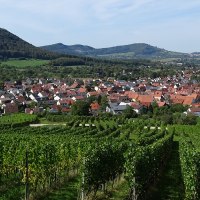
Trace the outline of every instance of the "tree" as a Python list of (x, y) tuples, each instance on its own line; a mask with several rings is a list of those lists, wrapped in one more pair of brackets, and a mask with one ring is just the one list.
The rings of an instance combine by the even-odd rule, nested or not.
[(2, 81), (0, 81), (0, 90), (4, 90), (4, 82)]
[(101, 108), (100, 107), (101, 111), (105, 111), (107, 106), (108, 106), (108, 99), (106, 95), (102, 96), (100, 101), (102, 102), (100, 102)]
[(94, 96), (90, 96), (89, 98), (88, 96), (87, 102), (90, 104), (96, 101), (97, 99), (98, 98)]
[(71, 114), (74, 115), (84, 116), (87, 115), (85, 116), (89, 115), (90, 104), (87, 102), (81, 101), (77, 101), (72, 105), (71, 110)]
[(131, 106), (127, 106), (125, 110), (123, 112), (123, 116), (126, 118), (133, 118), (137, 117), (137, 113), (135, 112)]

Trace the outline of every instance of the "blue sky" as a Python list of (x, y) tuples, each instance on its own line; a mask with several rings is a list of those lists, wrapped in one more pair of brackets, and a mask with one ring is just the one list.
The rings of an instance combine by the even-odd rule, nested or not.
[(0, 26), (19, 36), (25, 40), (37, 46), (51, 44), (61, 42), (65, 44), (80, 44), (89, 45), (97, 48), (136, 43), (146, 43), (173, 51), (188, 52), (200, 51), (200, 0), (110, 0), (23, 0), (0, 0)]

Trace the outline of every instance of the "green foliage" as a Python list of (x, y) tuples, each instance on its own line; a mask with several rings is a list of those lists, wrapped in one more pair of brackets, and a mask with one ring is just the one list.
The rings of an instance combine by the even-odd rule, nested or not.
[(197, 117), (191, 114), (187, 114), (183, 113), (186, 112), (188, 108), (188, 106), (185, 106), (181, 104), (174, 104), (166, 106), (160, 107), (159, 108), (156, 102), (155, 102), (148, 108), (143, 108), (142, 112), (141, 110), (141, 114), (140, 118), (145, 119), (152, 118), (158, 121), (163, 121), (161, 122), (165, 125), (170, 124), (178, 124), (193, 125), (197, 124)]
[(144, 197), (145, 191), (149, 186), (152, 181), (155, 180), (159, 173), (159, 170), (163, 165), (166, 162), (167, 158), (172, 146), (172, 141), (173, 135), (171, 134), (167, 134), (167, 135), (153, 143), (149, 145), (141, 146), (139, 147), (131, 146), (126, 154), (126, 161), (125, 165), (126, 171), (126, 177), (128, 181), (130, 186), (131, 192), (130, 194), (132, 199), (143, 199)]
[[(99, 117), (89, 116), (57, 115), (49, 114), (45, 117), (51, 121), (61, 121), (66, 122), (67, 127), (40, 127), (36, 128), (28, 127), (6, 127), (6, 124), (11, 118), (13, 122), (22, 123), (23, 119), (29, 121), (35, 116), (22, 114), (23, 115), (5, 116), (0, 118), (3, 128), (0, 129), (0, 173), (1, 181), (0, 186), (8, 182), (12, 186), (16, 183), (15, 187), (19, 189), (19, 193), (15, 198), (20, 199), (19, 195), (23, 193), (20, 187), (24, 184), (27, 184), (25, 163), (26, 159), (26, 155), (28, 152), (29, 174), (29, 197), (38, 199), (37, 195), (41, 192), (49, 190), (53, 187), (59, 185), (72, 171), (78, 174), (80, 178), (80, 186), (77, 191), (84, 189), (83, 193), (88, 197), (91, 193), (95, 196), (97, 191), (107, 189), (107, 185), (115, 182), (116, 178), (124, 174), (129, 184), (130, 197), (133, 198), (143, 199), (147, 190), (157, 178), (168, 160), (172, 148), (174, 131), (173, 128), (161, 126), (161, 122), (154, 119), (143, 120), (138, 118), (134, 119), (129, 119), (119, 116), (103, 116)], [(180, 144), (180, 150), (181, 166), (188, 199), (198, 199), (199, 189), (199, 135), (198, 126), (191, 126), (187, 125), (181, 126), (175, 125), (176, 135), (182, 132), (188, 132), (189, 134), (183, 135)], [(4, 194), (11, 193), (9, 187), (5, 189)], [(0, 191), (0, 198), (2, 197)]]
[(198, 126), (194, 126), (184, 125), (185, 126), (176, 125), (175, 128), (176, 134), (179, 140), (179, 150), (181, 165), (182, 174), (184, 182), (186, 199), (191, 200), (196, 200), (200, 198), (200, 157), (199, 132), (199, 128)]
[(72, 105), (71, 109), (71, 113), (72, 115), (85, 116), (89, 115), (90, 104), (88, 102), (82, 101), (77, 101)]
[(123, 152), (124, 152), (126, 147), (124, 145), (120, 145), (116, 143), (113, 144), (112, 142), (108, 142), (104, 143), (100, 143), (94, 146), (91, 146), (85, 154), (83, 165), (82, 173), (84, 174), (84, 183), (83, 187), (88, 195), (91, 191), (97, 191), (100, 187), (101, 185), (106, 183), (109, 181), (113, 180), (119, 175), (123, 172), (124, 159)]
[(191, 200), (196, 200), (200, 198), (200, 156), (200, 152), (197, 151), (191, 143), (191, 141), (187, 141), (187, 139), (185, 138), (180, 141), (180, 156), (182, 172), (184, 180), (185, 190), (186, 195), (186, 199)]
[(104, 96), (101, 96), (100, 100), (99, 98), (100, 107), (101, 105), (100, 109), (101, 111), (105, 111), (107, 106), (108, 106), (108, 99), (106, 95), (102, 95)]
[(92, 47), (80, 45), (74, 45), (70, 46), (61, 44), (57, 44), (46, 46), (43, 47), (43, 48), (50, 51), (74, 55), (94, 56), (98, 56), (106, 58), (119, 59), (123, 59), (144, 58), (148, 59), (153, 58), (171, 58), (171, 57), (175, 58), (179, 58), (183, 56), (185, 54), (180, 53), (167, 51), (156, 47), (151, 46), (147, 44), (141, 43), (119, 46), (107, 48), (97, 49), (92, 48)]
[(37, 67), (48, 64), (50, 62), (46, 60), (29, 59), (11, 59), (6, 61), (5, 61), (1, 63), (2, 65), (7, 66), (15, 67), (19, 68), (32, 67)]
[(52, 53), (42, 49), (36, 47), (26, 42), (15, 35), (11, 33), (4, 29), (0, 29), (0, 51), (1, 59), (4, 58), (21, 58), (19, 57), (28, 58), (49, 59), (57, 57), (59, 56), (54, 53)]
[(0, 128), (5, 129), (9, 127), (19, 127), (29, 125), (30, 123), (34, 123), (38, 122), (38, 119), (36, 115), (32, 115), (21, 113), (19, 114), (15, 114), (7, 115), (0, 117)]
[(72, 58), (62, 57), (61, 58), (57, 58), (57, 59), (51, 61), (51, 64), (54, 66), (72, 66), (81, 65), (85, 65), (85, 61), (83, 59), (79, 58), (80, 59), (76, 58)]
[(135, 112), (131, 106), (127, 106), (127, 108), (123, 111), (122, 115), (126, 118), (136, 118), (138, 116), (136, 112)]

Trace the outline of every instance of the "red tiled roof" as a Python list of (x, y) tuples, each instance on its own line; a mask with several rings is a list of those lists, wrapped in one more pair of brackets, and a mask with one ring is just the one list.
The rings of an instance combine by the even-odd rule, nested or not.
[(82, 100), (86, 99), (82, 96), (76, 96), (76, 98), (75, 96), (76, 100)]
[(139, 104), (134, 102), (131, 102), (130, 106), (135, 109), (139, 109), (143, 106)]
[(142, 103), (146, 103), (147, 102), (148, 103), (152, 103), (153, 101), (154, 100), (152, 95), (139, 95), (139, 96), (137, 100)]
[(200, 108), (192, 108), (190, 109), (192, 113), (199, 112), (200, 112)]
[(17, 113), (18, 111), (18, 106), (14, 103), (7, 103), (6, 105), (5, 103), (4, 110), (5, 114), (13, 113)]
[(70, 112), (72, 110), (70, 108), (62, 107), (61, 110), (61, 112)]
[(138, 96), (139, 97), (138, 93), (131, 91), (127, 92), (124, 93), (127, 95), (129, 99), (133, 99), (137, 100)]
[(100, 106), (96, 101), (95, 103), (91, 103), (90, 108), (91, 106), (91, 110), (99, 110)]
[(164, 102), (157, 102), (158, 106), (158, 107), (162, 107), (166, 105), (166, 103)]
[(74, 103), (75, 102), (71, 99), (63, 99), (59, 100), (60, 104), (70, 104), (70, 105)]
[(194, 98), (190, 96), (186, 96), (183, 103), (185, 105), (192, 105), (193, 100)]
[(154, 96), (155, 97), (161, 97), (163, 95), (162, 91), (155, 91)]
[(183, 104), (184, 100), (182, 99), (172, 99), (172, 103), (175, 104)]
[(151, 102), (141, 102), (141, 105), (148, 107), (151, 105)]
[(79, 87), (78, 92), (83, 93), (87, 92), (87, 89), (85, 88), (80, 88)]
[(87, 92), (91, 95), (89, 96), (98, 96), (100, 94), (98, 92), (94, 91), (92, 92)]
[(193, 102), (192, 107), (200, 107), (200, 103), (194, 103)]

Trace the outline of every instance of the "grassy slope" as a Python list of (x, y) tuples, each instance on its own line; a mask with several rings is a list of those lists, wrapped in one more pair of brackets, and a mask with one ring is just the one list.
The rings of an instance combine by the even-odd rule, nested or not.
[(30, 59), (23, 60), (19, 60), (15, 59), (17, 60), (10, 60), (2, 62), (0, 63), (3, 65), (7, 65), (9, 66), (20, 67), (18, 68), (23, 67), (21, 68), (26, 67), (37, 67), (45, 64), (49, 64), (47, 63), (50, 61), (46, 60)]

